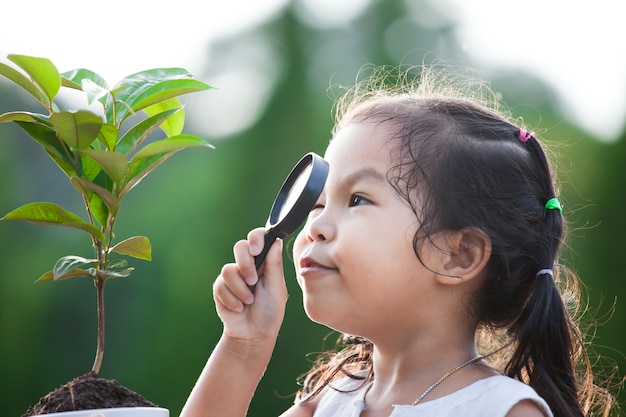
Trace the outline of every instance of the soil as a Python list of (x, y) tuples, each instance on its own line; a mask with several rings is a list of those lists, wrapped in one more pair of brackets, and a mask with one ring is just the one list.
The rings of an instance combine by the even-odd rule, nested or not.
[(104, 408), (127, 407), (158, 407), (140, 395), (120, 385), (117, 381), (100, 378), (92, 373), (88, 374), (78, 377), (41, 398), (37, 404), (29, 408), (22, 417), (41, 415), (59, 412)]

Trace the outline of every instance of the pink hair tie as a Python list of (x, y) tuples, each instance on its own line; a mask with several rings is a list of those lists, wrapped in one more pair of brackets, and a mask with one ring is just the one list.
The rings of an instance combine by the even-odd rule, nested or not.
[(519, 134), (519, 140), (524, 143), (528, 141), (531, 138), (533, 138), (535, 133), (533, 132), (529, 132), (524, 129), (520, 129)]

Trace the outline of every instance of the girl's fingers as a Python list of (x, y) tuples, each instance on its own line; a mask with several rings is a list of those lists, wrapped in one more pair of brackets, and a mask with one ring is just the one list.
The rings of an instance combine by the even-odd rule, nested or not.
[(258, 281), (258, 272), (255, 265), (255, 261), (254, 257), (263, 251), (264, 239), (266, 232), (264, 228), (257, 228), (249, 232), (247, 239), (237, 242), (234, 247), (234, 251), (235, 261), (239, 268), (239, 272), (249, 286), (255, 285)]
[(284, 277), (282, 252), (283, 244), (282, 238), (275, 241), (270, 249), (264, 262), (263, 271), (263, 283), (265, 288), (272, 293), (277, 290), (282, 291), (285, 286)]
[(266, 228), (256, 228), (249, 232), (247, 237), (250, 247), (250, 252), (253, 257), (261, 253), (264, 244), (264, 240), (266, 232)]
[(249, 241), (241, 240), (235, 244), (233, 251), (239, 274), (248, 286), (252, 286), (256, 284), (258, 280), (258, 274), (255, 266), (254, 255), (251, 251), (251, 245)]
[(243, 304), (251, 304), (254, 300), (253, 295), (240, 273), (238, 264), (228, 264), (223, 267), (220, 275), (214, 285), (214, 292), (217, 299), (226, 307), (235, 311), (241, 311), (243, 308)]
[[(247, 240), (241, 240), (236, 243), (233, 248), (235, 263), (226, 264), (214, 284), (213, 292), (215, 300), (229, 310), (237, 312), (243, 311), (244, 307), (253, 303), (255, 299), (253, 286), (259, 283), (259, 274), (256, 268), (254, 257), (262, 251), (266, 233), (264, 228), (257, 228), (250, 232)], [(279, 294), (285, 293), (282, 262), (282, 241), (278, 240), (270, 249), (263, 267), (264, 282), (263, 286), (272, 293), (277, 290)]]
[(214, 283), (213, 288), (213, 294), (216, 304), (218, 312), (223, 308), (236, 312), (241, 312), (244, 310), (244, 306), (243, 302), (232, 294), (224, 283), (222, 276), (220, 275)]

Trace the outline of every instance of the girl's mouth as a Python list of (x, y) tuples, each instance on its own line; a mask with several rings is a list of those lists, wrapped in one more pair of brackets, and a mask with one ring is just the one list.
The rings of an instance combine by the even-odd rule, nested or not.
[(315, 272), (319, 272), (332, 270), (336, 270), (336, 268), (326, 265), (320, 262), (314, 258), (307, 256), (301, 258), (299, 262), (299, 271), (300, 275), (310, 274)]

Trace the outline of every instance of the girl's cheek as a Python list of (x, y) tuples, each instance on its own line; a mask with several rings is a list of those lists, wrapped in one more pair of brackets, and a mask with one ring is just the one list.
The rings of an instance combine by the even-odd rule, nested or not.
[(294, 262), (298, 262), (300, 254), (301, 254), (303, 250), (306, 245), (307, 240), (306, 239), (306, 224), (295, 238), (293, 248), (293, 256)]

